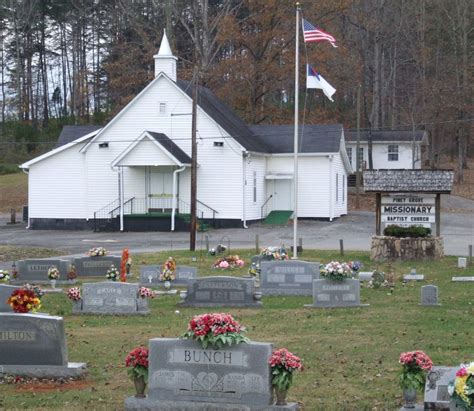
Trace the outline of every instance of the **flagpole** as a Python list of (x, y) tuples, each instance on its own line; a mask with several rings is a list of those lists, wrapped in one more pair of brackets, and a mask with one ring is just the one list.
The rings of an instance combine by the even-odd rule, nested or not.
[(298, 1), (296, 4), (296, 25), (295, 48), (295, 95), (294, 124), (294, 173), (293, 177), (294, 193), (293, 227), (293, 259), (296, 259), (298, 255), (297, 250), (297, 239), (298, 217), (298, 130), (299, 108), (299, 20), (300, 6)]

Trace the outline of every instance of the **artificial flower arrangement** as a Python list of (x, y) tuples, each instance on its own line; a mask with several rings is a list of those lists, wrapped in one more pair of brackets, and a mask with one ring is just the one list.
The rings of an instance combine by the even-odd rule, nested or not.
[(359, 261), (352, 261), (348, 263), (353, 272), (358, 272), (363, 266), (361, 262)]
[(287, 350), (286, 347), (273, 352), (268, 361), (271, 368), (272, 380), (272, 386), (283, 391), (288, 390), (292, 384), (293, 374), (295, 371), (302, 370), (303, 366), (300, 358)]
[(260, 264), (257, 262), (252, 262), (250, 266), (249, 267), (248, 274), (252, 276), (253, 277), (259, 277), (261, 270)]
[(92, 257), (106, 256), (108, 252), (104, 247), (94, 247), (89, 250), (88, 254), (91, 258)]
[(182, 338), (196, 340), (205, 349), (209, 346), (220, 349), (227, 345), (229, 346), (241, 343), (246, 343), (250, 340), (244, 336), (246, 329), (239, 324), (230, 314), (220, 313), (208, 313), (194, 316), (188, 323), (188, 330), (182, 336)]
[(220, 258), (214, 262), (213, 267), (213, 268), (228, 269), (232, 269), (240, 267), (243, 267), (245, 264), (244, 260), (243, 260), (237, 255), (231, 255)]
[(172, 257), (168, 257), (168, 258), (162, 266), (162, 270), (160, 274), (160, 281), (171, 281), (175, 280), (176, 276), (176, 262), (174, 258)]
[(112, 264), (106, 273), (106, 278), (113, 281), (117, 281), (117, 280), (119, 276), (119, 270)]
[(372, 275), (372, 279), (369, 282), (367, 287), (376, 289), (388, 287), (390, 286), (389, 281), (385, 280), (385, 276), (384, 272), (382, 272), (375, 270)]
[(10, 280), (10, 276), (8, 271), (6, 270), (0, 270), (0, 282), (8, 282)]
[(289, 258), (285, 248), (284, 249), (284, 246), (280, 247), (267, 247), (262, 249), (260, 254), (267, 260), (288, 260)]
[(72, 280), (71, 281), (77, 278), (77, 276), (75, 264), (71, 264), (69, 267), (68, 274), (67, 273), (68, 280)]
[(55, 280), (59, 279), (60, 275), (60, 273), (57, 267), (55, 266), (50, 266), (47, 273), (49, 279), (51, 280)]
[(474, 410), (474, 361), (466, 364), (461, 364), (460, 369), (456, 372), (456, 376), (453, 382), (448, 385), (448, 391), (457, 406), (464, 408), (466, 410)]
[(15, 289), (12, 293), (7, 302), (12, 308), (15, 313), (22, 313), (35, 312), (41, 307), (41, 303), (40, 299), (32, 287), (22, 287), (24, 288)]
[(340, 263), (337, 261), (332, 261), (320, 269), (320, 273), (323, 278), (334, 281), (343, 281), (347, 279), (352, 277), (352, 269), (350, 265), (346, 263)]
[(422, 351), (413, 351), (411, 352), (405, 352), (400, 354), (399, 362), (402, 366), (402, 370), (399, 377), (399, 382), (402, 389), (412, 389), (421, 390), (425, 385), (426, 375), (431, 369), (433, 365), (432, 361), (426, 353)]
[(148, 361), (149, 353), (148, 348), (140, 346), (130, 351), (126, 358), (125, 363), (126, 367), (128, 368), (127, 372), (129, 376), (132, 380), (136, 378), (143, 377), (145, 381), (148, 381), (148, 371), (149, 359)]
[(73, 287), (67, 290), (67, 297), (71, 300), (73, 301), (77, 301), (81, 300), (82, 296), (81, 295), (81, 291), (79, 287)]
[(126, 276), (130, 273), (130, 269), (132, 261), (129, 254), (129, 251), (126, 247), (122, 252), (120, 267), (121, 279), (122, 282), (126, 282)]
[(154, 292), (150, 288), (144, 287), (140, 287), (138, 290), (138, 297), (141, 298), (154, 298), (155, 296)]

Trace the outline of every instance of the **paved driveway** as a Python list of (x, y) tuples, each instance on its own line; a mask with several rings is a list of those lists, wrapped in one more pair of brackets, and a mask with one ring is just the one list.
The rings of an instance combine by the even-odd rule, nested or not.
[[(64, 255), (84, 254), (91, 246), (103, 246), (114, 252), (119, 252), (127, 246), (131, 252), (185, 249), (189, 248), (189, 234), (181, 232), (117, 233), (96, 233), (88, 231), (58, 231), (26, 230), (24, 225), (6, 225), (4, 220), (0, 225), (0, 245), (8, 245), (29, 246), (54, 248), (64, 251)], [(299, 221), (298, 237), (302, 237), (304, 248), (327, 249), (339, 249), (339, 239), (343, 239), (345, 250), (370, 250), (370, 243), (375, 227), (375, 216), (374, 212), (359, 211), (331, 222), (323, 221)], [(205, 250), (207, 235), (211, 247), (221, 243), (226, 244), (230, 241), (231, 248), (249, 248), (255, 246), (255, 236), (259, 234), (260, 246), (281, 245), (289, 246), (293, 244), (293, 228), (291, 224), (285, 227), (269, 227), (259, 223), (252, 225), (247, 229), (226, 229), (212, 230), (206, 233), (198, 233), (196, 249)], [(468, 244), (474, 244), (474, 214), (468, 212), (464, 213), (442, 213), (441, 233), (445, 241), (445, 253), (449, 255), (467, 255)]]

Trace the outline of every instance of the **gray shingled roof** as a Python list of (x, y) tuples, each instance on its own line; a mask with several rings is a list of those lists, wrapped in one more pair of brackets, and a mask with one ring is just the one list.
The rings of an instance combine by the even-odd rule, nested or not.
[(67, 125), (62, 127), (63, 128), (59, 136), (57, 141), (56, 148), (57, 148), (71, 142), (92, 132), (100, 129), (102, 126), (94, 125)]
[[(226, 131), (231, 136), (245, 148), (250, 151), (261, 152), (268, 152), (268, 148), (258, 139), (254, 135), (252, 131), (242, 119), (235, 114), (231, 108), (221, 101), (206, 87), (200, 86), (198, 90), (198, 105)], [(192, 86), (189, 81), (181, 80), (177, 80), (176, 83), (188, 96), (192, 98)]]
[(190, 157), (178, 146), (168, 137), (164, 134), (150, 131), (147, 130), (148, 135), (149, 134), (158, 142), (170, 153), (180, 162), (183, 164), (191, 164), (192, 161)]
[(452, 189), (454, 176), (454, 171), (450, 170), (407, 170), (403, 169), (381, 170), (377, 170), (363, 171), (364, 190), (367, 192), (416, 192), (439, 193), (450, 193)]
[[(342, 129), (342, 124), (333, 124), (331, 125), (305, 125), (304, 128), (300, 127), (299, 132), (299, 153), (332, 153), (339, 152)], [(256, 125), (250, 127), (256, 137), (268, 147), (268, 153), (293, 153), (294, 149), (294, 125)]]
[[(416, 142), (421, 142), (427, 131), (421, 130), (417, 130), (413, 133), (412, 131), (392, 130), (385, 130), (381, 131), (372, 131), (372, 142), (388, 142), (392, 141), (403, 142), (412, 142), (414, 138)], [(344, 133), (346, 142), (357, 142), (357, 131), (353, 130), (345, 130)], [(369, 135), (369, 130), (361, 130), (360, 135), (360, 140), (367, 143)]]

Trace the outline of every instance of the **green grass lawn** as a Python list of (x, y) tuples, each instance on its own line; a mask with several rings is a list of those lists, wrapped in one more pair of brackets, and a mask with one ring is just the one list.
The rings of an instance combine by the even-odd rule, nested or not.
[[(452, 275), (474, 275), (474, 268), (463, 270), (457, 269), (455, 257), (447, 257), (440, 261), (416, 263), (417, 272), (425, 274), (426, 281), (402, 285), (401, 276), (409, 271), (414, 263), (398, 263), (393, 266), (396, 282), (395, 290), (391, 295), (387, 289), (374, 290), (364, 287), (361, 291), (361, 303), (370, 303), (370, 307), (341, 309), (313, 309), (303, 307), (311, 302), (311, 297), (264, 297), (262, 309), (211, 308), (205, 309), (181, 308), (177, 306), (179, 296), (162, 296), (150, 302), (151, 313), (148, 317), (71, 316), (71, 304), (64, 295), (45, 295), (42, 311), (64, 316), (70, 361), (87, 362), (89, 373), (81, 389), (63, 389), (59, 387), (39, 392), (25, 389), (24, 385), (0, 384), (0, 409), (34, 409), (109, 410), (122, 409), (125, 397), (134, 394), (133, 384), (127, 378), (124, 360), (128, 351), (138, 345), (145, 345), (151, 337), (177, 337), (186, 330), (187, 322), (193, 315), (213, 311), (231, 312), (248, 330), (248, 337), (255, 341), (272, 342), (276, 348), (285, 347), (303, 358), (305, 369), (295, 377), (289, 396), (290, 401), (299, 401), (305, 410), (398, 410), (401, 404), (401, 390), (397, 384), (399, 354), (404, 351), (419, 349), (426, 351), (436, 365), (456, 365), (474, 358), (472, 338), (474, 325), (474, 283), (451, 283)], [(336, 252), (304, 251), (303, 259), (327, 262), (331, 259), (348, 260), (358, 259), (364, 263), (363, 272), (373, 268), (387, 270), (387, 265), (370, 263), (368, 253), (354, 252), (340, 258)], [(200, 275), (245, 275), (246, 268), (229, 272), (209, 269), (215, 258), (197, 254), (198, 262), (192, 263), (190, 251), (172, 252), (180, 265), (198, 264)], [(431, 282), (439, 286), (440, 307), (420, 307), (420, 287)], [(171, 252), (133, 255), (133, 273), (136, 281), (139, 265), (162, 263)], [(248, 250), (231, 250), (248, 260), (253, 253)]]

